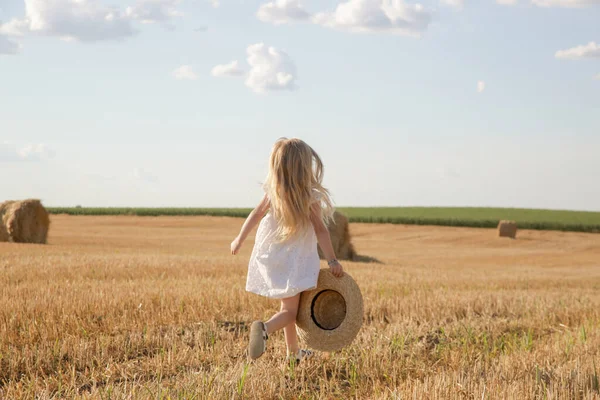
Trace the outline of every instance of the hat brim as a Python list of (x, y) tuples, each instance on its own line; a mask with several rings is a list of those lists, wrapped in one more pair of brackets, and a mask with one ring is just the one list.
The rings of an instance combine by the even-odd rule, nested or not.
[[(298, 335), (303, 342), (309, 347), (316, 350), (329, 352), (338, 350), (350, 344), (356, 337), (363, 323), (363, 300), (359, 287), (348, 273), (344, 273), (343, 277), (337, 278), (327, 269), (321, 269), (319, 274), (317, 287), (301, 294), (296, 322)], [(324, 329), (315, 319), (313, 312), (316, 297), (323, 292), (329, 290), (337, 292), (345, 300), (346, 314), (338, 327), (331, 329)]]

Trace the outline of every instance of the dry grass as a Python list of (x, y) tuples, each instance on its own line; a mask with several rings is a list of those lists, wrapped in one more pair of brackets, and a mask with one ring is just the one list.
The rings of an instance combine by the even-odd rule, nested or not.
[(284, 342), (281, 334), (271, 335), (268, 354), (248, 367), (243, 356), (248, 322), (274, 313), (278, 304), (244, 292), (247, 258), (251, 250), (251, 239), (237, 258), (228, 255), (228, 244), (239, 228), (241, 219), (201, 217), (77, 217), (53, 216), (49, 246), (0, 243), (0, 398), (96, 398), (100, 399), (159, 398), (212, 399), (249, 398), (492, 399), (591, 399), (600, 397), (600, 235), (521, 230), (517, 241), (500, 240), (495, 230), (387, 225), (352, 225), (353, 240), (361, 254), (378, 258), (384, 264), (347, 262), (343, 263), (362, 288), (365, 302), (365, 323), (354, 345), (342, 351), (320, 357), (295, 371), (284, 365)]

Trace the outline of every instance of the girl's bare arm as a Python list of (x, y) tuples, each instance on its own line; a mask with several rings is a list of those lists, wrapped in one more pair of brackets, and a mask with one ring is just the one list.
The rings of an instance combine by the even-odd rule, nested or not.
[(254, 208), (245, 221), (238, 235), (231, 244), (231, 254), (236, 255), (250, 232), (251, 232), (258, 223), (264, 216), (268, 209), (270, 204), (268, 197), (265, 195), (259, 204)]
[[(311, 208), (311, 221), (313, 225), (318, 242), (322, 250), (334, 276), (339, 277), (343, 276), (344, 271), (342, 265), (335, 258), (335, 253), (332, 245), (329, 231), (327, 227), (323, 222), (322, 217), (322, 211), (319, 203), (315, 203)], [(336, 261), (331, 262), (332, 260)]]

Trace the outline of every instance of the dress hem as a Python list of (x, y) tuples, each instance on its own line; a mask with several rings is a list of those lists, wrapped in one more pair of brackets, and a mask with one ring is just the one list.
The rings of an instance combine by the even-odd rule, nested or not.
[(247, 288), (246, 289), (247, 292), (253, 293), (267, 298), (274, 299), (283, 299), (295, 296), (300, 293), (306, 291), (311, 290), (316, 288), (316, 285), (310, 287), (301, 289), (295, 289), (294, 291), (290, 292), (283, 293), (281, 294), (269, 295), (262, 293), (261, 293), (257, 290), (251, 290)]

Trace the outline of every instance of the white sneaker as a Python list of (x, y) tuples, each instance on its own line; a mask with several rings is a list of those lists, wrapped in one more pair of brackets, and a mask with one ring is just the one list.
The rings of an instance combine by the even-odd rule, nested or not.
[(313, 357), (314, 354), (313, 351), (306, 349), (299, 349), (297, 353), (295, 354), (292, 353), (288, 354), (287, 359), (288, 363), (293, 361), (297, 366), (302, 360), (307, 360)]

